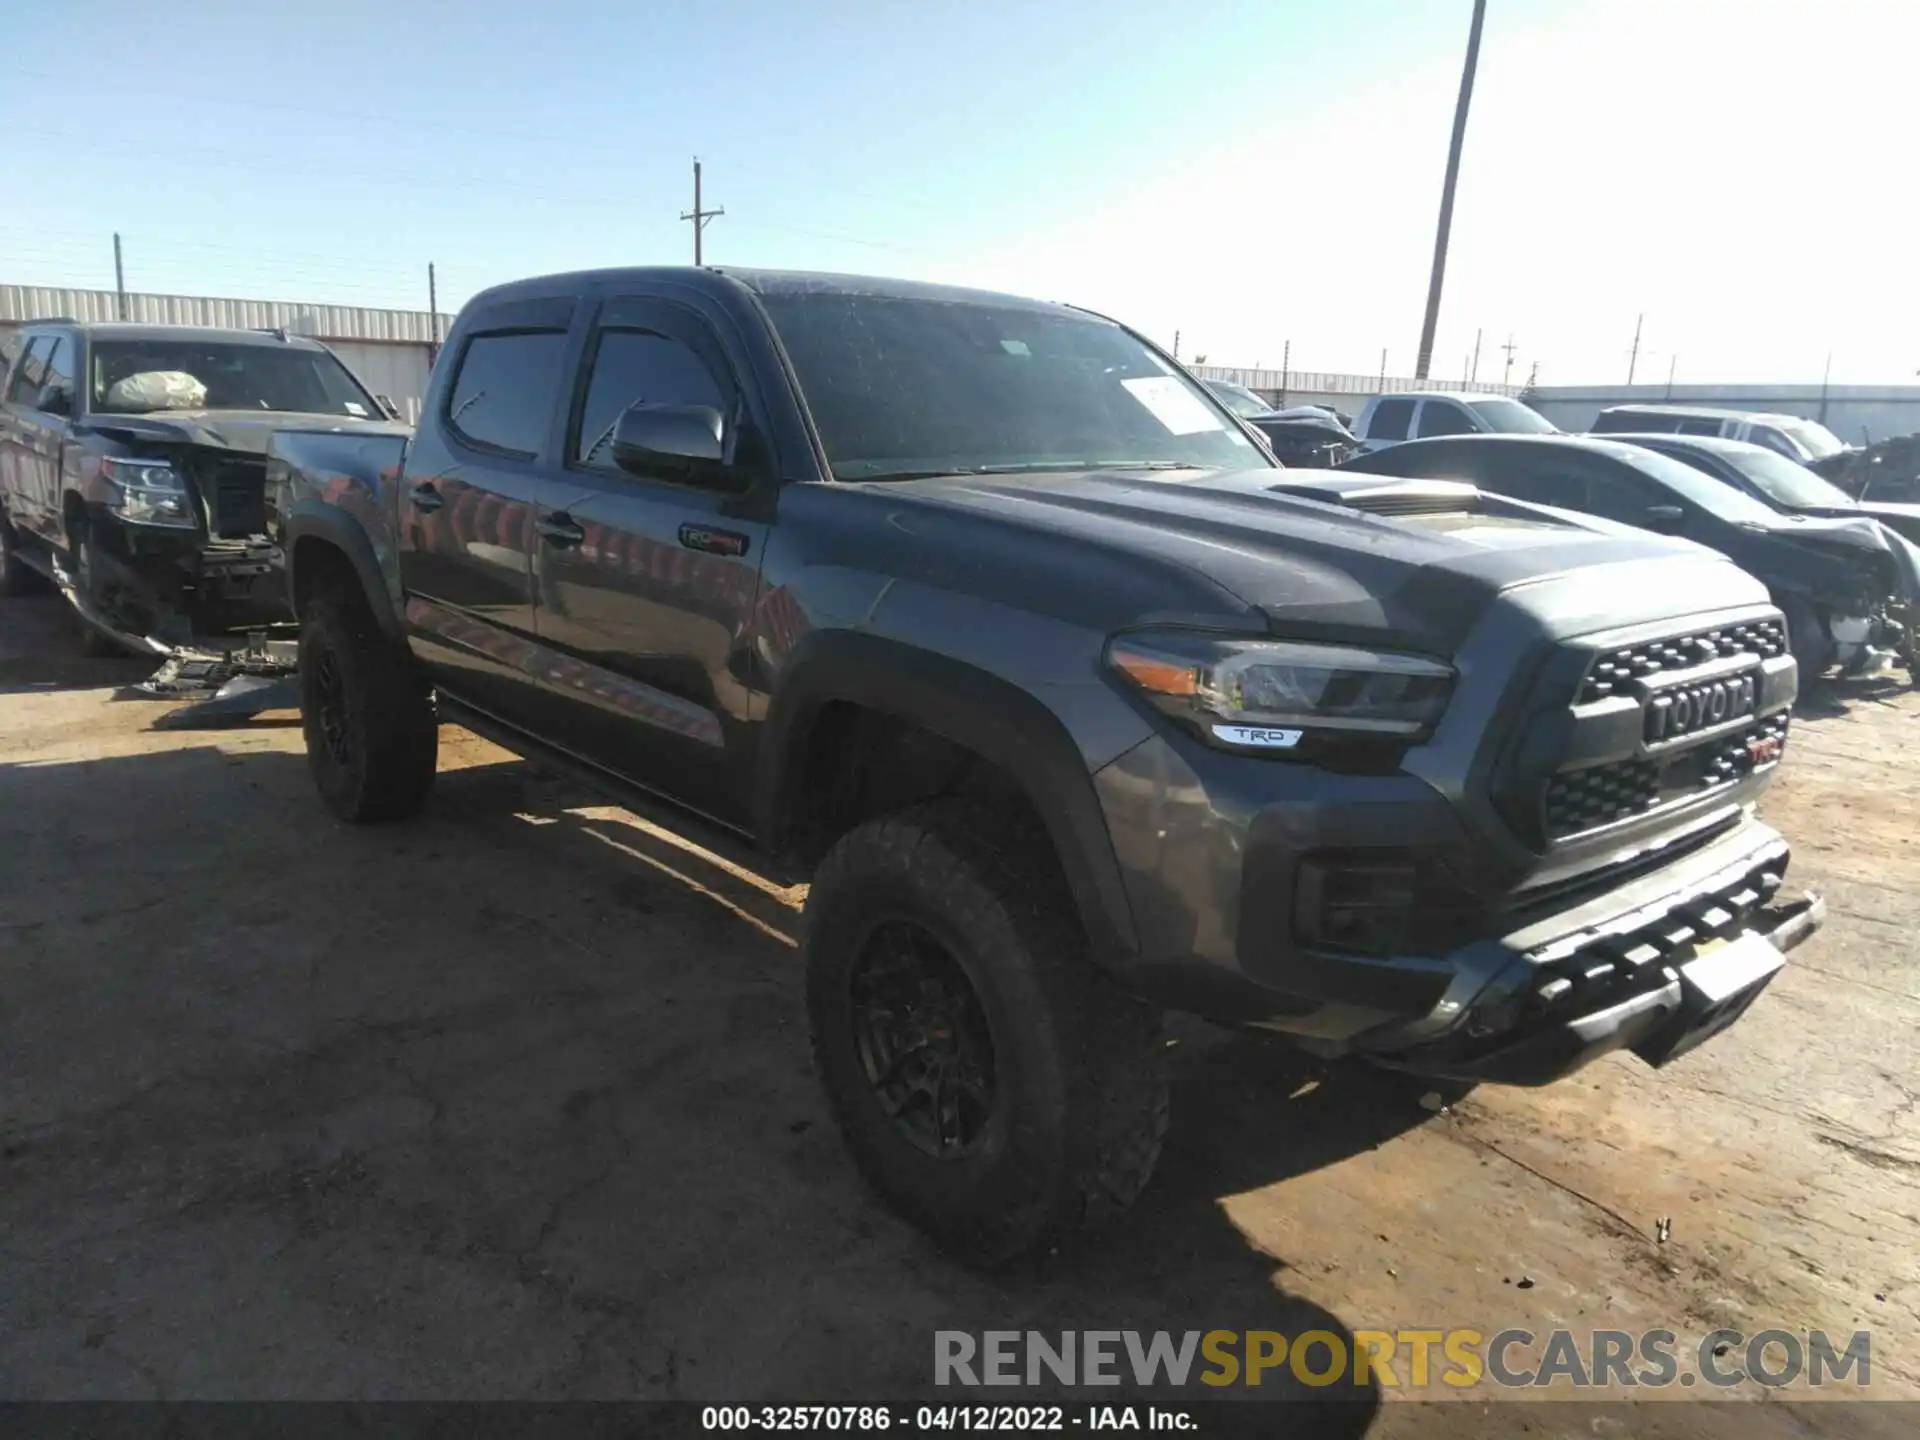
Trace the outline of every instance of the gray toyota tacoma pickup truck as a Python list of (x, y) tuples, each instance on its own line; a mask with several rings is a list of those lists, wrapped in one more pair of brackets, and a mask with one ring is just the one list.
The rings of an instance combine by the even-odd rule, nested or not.
[(698, 812), (811, 873), (803, 949), (813, 1045), (823, 1085), (858, 1167), (889, 1201), (966, 1260), (1002, 1264), (1132, 1200), (1155, 1166), (1168, 1116), (1160, 1012), (1171, 1007), (1440, 1078), (1545, 1084), (1618, 1047), (1658, 1066), (1735, 1022), (1822, 915), (1817, 899), (1782, 894), (1788, 846), (1752, 812), (1785, 744), (1797, 677), (1779, 616), (1758, 581), (1700, 547), (1439, 482), (1278, 469), (1240, 422), (1153, 344), (1111, 320), (1065, 306), (904, 282), (729, 270), (631, 269), (532, 279), (483, 292), (463, 309), (433, 375), (417, 433), (280, 432), (269, 451), (269, 532), (287, 554), (311, 772), (328, 807), (352, 822), (402, 818), (427, 800), (442, 720)]

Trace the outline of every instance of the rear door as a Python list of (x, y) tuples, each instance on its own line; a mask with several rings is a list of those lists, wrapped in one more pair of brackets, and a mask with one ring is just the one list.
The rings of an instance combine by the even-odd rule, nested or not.
[(553, 431), (574, 302), (563, 298), (506, 301), (476, 315), (453, 352), (440, 361), (455, 368), (450, 383), (436, 395), (442, 412), (423, 426), (409, 456), (398, 506), (399, 564), (413, 646), (449, 694), (515, 724), (530, 725), (540, 712), (531, 556), (536, 512), (550, 482), (543, 470)]
[(22, 490), (32, 508), (29, 524), (49, 545), (64, 545), (62, 464), (65, 450), (72, 435), (72, 418), (76, 402), (74, 380), (76, 368), (75, 343), (70, 336), (56, 333), (45, 356), (38, 393), (30, 407), (21, 411)]
[(0, 417), (0, 495), (9, 521), (20, 534), (43, 535), (41, 480), (35, 458), (35, 410), (54, 336), (44, 333), (28, 336), (5, 383), (4, 410)]
[(564, 448), (565, 475), (537, 519), (540, 640), (578, 667), (560, 688), (575, 713), (567, 728), (595, 762), (730, 824), (744, 825), (750, 805), (750, 767), (740, 760), (755, 701), (746, 641), (755, 605), (770, 504), (770, 469), (757, 488), (721, 490), (621, 468), (612, 458), (612, 429), (632, 405), (709, 405), (726, 417), (729, 452), (743, 462), (766, 432), (741, 377), (748, 370), (707, 317), (675, 299), (616, 293), (602, 302), (581, 355)]
[(1479, 433), (1479, 424), (1464, 406), (1450, 399), (1429, 398), (1421, 401), (1416, 430), (1417, 439)]
[(1415, 401), (1403, 398), (1379, 399), (1368, 414), (1362, 442), (1365, 449), (1375, 450), (1408, 438), (1414, 417)]

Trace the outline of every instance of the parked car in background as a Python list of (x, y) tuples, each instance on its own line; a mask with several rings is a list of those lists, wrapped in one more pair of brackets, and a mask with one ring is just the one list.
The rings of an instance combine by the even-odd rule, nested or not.
[(1221, 380), (1207, 379), (1201, 382), (1227, 409), (1237, 416), (1247, 419), (1274, 414), (1274, 407), (1257, 393), (1247, 387)]
[(1760, 445), (1803, 464), (1830, 464), (1850, 453), (1849, 447), (1822, 424), (1794, 415), (1698, 407), (1647, 404), (1611, 406), (1599, 412), (1591, 431), (1597, 435), (1665, 433), (1731, 439)]
[(1768, 447), (1746, 442), (1705, 436), (1623, 434), (1612, 438), (1668, 455), (1736, 487), (1780, 513), (1838, 518), (1872, 518), (1911, 542), (1920, 542), (1920, 504), (1854, 499), (1818, 473)]
[(383, 407), (324, 345), (283, 333), (48, 320), (24, 327), (0, 397), (0, 588), (19, 590), (41, 576), (58, 584), (82, 619), (89, 652), (129, 648), (156, 653), (211, 637), (292, 625), (277, 549), (264, 535), (265, 450), (272, 431), (289, 423), (372, 429), (386, 423)]
[(1516, 399), (1482, 393), (1437, 391), (1381, 395), (1367, 400), (1352, 429), (1364, 449), (1370, 451), (1411, 439), (1487, 433), (1560, 434), (1552, 423)]
[(980, 292), (877, 279), (677, 267), (557, 275), (486, 290), (460, 312), (411, 439), (282, 430), (273, 440), (273, 508), (297, 611), (308, 763), (325, 804), (351, 822), (400, 819), (427, 801), (444, 718), (614, 787), (641, 786), (746, 834), (810, 882), (800, 957), (818, 1075), (856, 1163), (881, 1194), (954, 1251), (985, 1265), (1037, 1252), (1133, 1200), (1155, 1165), (1169, 1113), (1160, 1010), (1167, 1005), (1452, 1079), (1546, 1084), (1615, 1049), (1659, 1065), (1735, 1023), (1821, 916), (1813, 898), (1779, 903), (1788, 847), (1751, 809), (1781, 760), (1797, 681), (1780, 614), (1751, 575), (1695, 546), (1451, 487), (1279, 469), (1207, 389), (1131, 330), (1080, 310)]
[(1762, 581), (1786, 617), (1803, 685), (1811, 685), (1837, 665), (1850, 674), (1868, 673), (1909, 648), (1903, 616), (1917, 597), (1902, 540), (1869, 519), (1832, 519), (1783, 514), (1724, 481), (1712, 478), (1689, 464), (1643, 447), (1606, 438), (1558, 436), (1474, 436), (1413, 442), (1358, 456), (1342, 468), (1376, 474), (1462, 480), (1488, 491), (1689, 539), (1720, 552)]
[(1359, 440), (1331, 412), (1318, 407), (1300, 407), (1244, 418), (1246, 423), (1261, 434), (1279, 463), (1292, 468), (1331, 468), (1360, 452)]

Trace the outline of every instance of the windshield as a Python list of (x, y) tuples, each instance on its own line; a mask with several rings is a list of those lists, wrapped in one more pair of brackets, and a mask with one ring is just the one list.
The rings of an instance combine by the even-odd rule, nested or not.
[(1782, 523), (1773, 510), (1730, 484), (1713, 478), (1684, 462), (1663, 454), (1633, 446), (1621, 446), (1621, 458), (1657, 480), (1666, 488), (1712, 514), (1731, 523), (1778, 528)]
[(1746, 446), (1726, 457), (1733, 466), (1746, 476), (1768, 497), (1789, 509), (1804, 509), (1814, 507), (1853, 507), (1856, 502), (1843, 491), (1801, 464), (1762, 447)]
[(1226, 407), (1236, 415), (1246, 418), (1269, 415), (1273, 409), (1251, 390), (1228, 382), (1209, 380), (1203, 382)]
[(1840, 452), (1846, 448), (1843, 442), (1822, 424), (1810, 421), (1792, 422), (1769, 422), (1797, 442), (1806, 452), (1809, 459), (1818, 460)]
[(817, 292), (763, 296), (764, 305), (787, 351), (836, 479), (884, 479), (975, 471), (1127, 466), (1254, 468), (1273, 464), (1222, 412), (1213, 396), (1114, 323), (1076, 312), (966, 301)]
[(128, 414), (170, 410), (207, 409), (278, 411), (379, 418), (376, 405), (329, 352), (300, 348), (181, 339), (94, 342), (90, 351), (91, 412)]
[(1515, 400), (1503, 398), (1488, 398), (1469, 401), (1469, 406), (1497, 433), (1540, 434), (1560, 434), (1557, 427), (1529, 407)]

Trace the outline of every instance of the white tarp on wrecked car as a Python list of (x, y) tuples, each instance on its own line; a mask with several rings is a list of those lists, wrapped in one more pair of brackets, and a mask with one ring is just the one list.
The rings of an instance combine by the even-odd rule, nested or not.
[(122, 413), (161, 410), (186, 410), (204, 408), (207, 396), (207, 386), (193, 375), (182, 371), (140, 371), (118, 380), (108, 390), (105, 398), (107, 407)]

